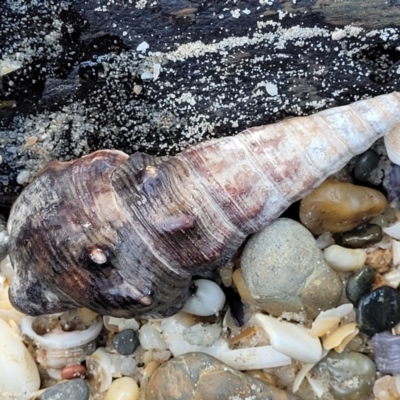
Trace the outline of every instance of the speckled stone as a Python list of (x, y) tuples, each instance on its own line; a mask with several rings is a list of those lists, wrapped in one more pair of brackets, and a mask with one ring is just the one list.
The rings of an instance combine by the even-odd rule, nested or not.
[(322, 387), (327, 387), (330, 394), (337, 400), (365, 400), (372, 391), (373, 384), (375, 380), (375, 374), (376, 370), (373, 362), (369, 357), (357, 352), (348, 352), (338, 353), (331, 351), (326, 357), (313, 368), (314, 373), (313, 378), (318, 382), (322, 383)]
[(161, 365), (152, 376), (146, 388), (145, 396), (146, 400), (225, 400), (229, 399), (242, 400), (302, 400), (298, 396), (279, 389), (253, 378), (230, 367), (215, 358), (203, 353), (189, 353), (173, 359)]
[(395, 289), (388, 286), (381, 286), (361, 298), (358, 305), (357, 312), (357, 323), (361, 331), (369, 335), (373, 335), (390, 329), (400, 321), (400, 293)]
[(69, 381), (63, 382), (49, 388), (39, 396), (39, 400), (88, 400), (90, 395), (90, 391), (88, 386), (84, 380), (80, 379), (74, 379)]
[(137, 335), (135, 331), (131, 329), (126, 329), (114, 335), (113, 340), (113, 347), (119, 354), (124, 355), (129, 355), (133, 353), (139, 345), (139, 340)]
[(335, 307), (338, 303), (342, 290), (342, 285), (337, 275), (326, 262), (312, 235), (306, 228), (296, 221), (285, 218), (280, 218), (263, 230), (250, 238), (245, 247), (241, 259), (241, 264), (243, 277), (251, 294), (264, 310), (277, 317), (284, 311), (299, 312), (305, 310), (309, 317), (315, 318), (320, 311)]
[(346, 295), (348, 299), (353, 305), (357, 306), (360, 299), (371, 291), (372, 285), (374, 281), (375, 275), (375, 271), (372, 267), (368, 266), (364, 266), (355, 272), (351, 278), (348, 281), (346, 288)]

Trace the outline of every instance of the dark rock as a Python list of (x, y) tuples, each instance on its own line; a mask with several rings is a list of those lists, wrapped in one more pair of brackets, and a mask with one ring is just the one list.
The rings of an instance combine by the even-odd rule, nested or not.
[(374, 360), (378, 370), (385, 374), (400, 374), (400, 335), (393, 335), (389, 332), (383, 332), (377, 334), (373, 336), (371, 341), (374, 349)]
[(161, 365), (152, 376), (146, 388), (145, 400), (169, 400), (173, 399), (188, 400), (196, 399), (207, 400), (223, 400), (230, 399), (243, 400), (247, 399), (258, 400), (300, 400), (300, 397), (267, 384), (240, 372), (230, 367), (213, 357), (203, 353), (189, 353), (173, 359)]
[(346, 295), (348, 299), (353, 305), (357, 307), (358, 303), (362, 297), (370, 292), (374, 281), (375, 275), (375, 271), (372, 267), (368, 266), (364, 266), (355, 272), (353, 276), (349, 279), (346, 288)]
[(339, 239), (337, 244), (350, 248), (361, 248), (378, 242), (383, 238), (382, 228), (378, 225), (371, 224), (367, 224), (362, 226), (351, 231), (346, 232), (341, 235)]
[(139, 345), (139, 340), (137, 334), (134, 330), (130, 329), (126, 329), (114, 335), (113, 340), (113, 347), (119, 354), (124, 355), (129, 355), (133, 353)]
[(357, 313), (357, 321), (360, 331), (372, 336), (373, 335), (390, 329), (400, 321), (400, 293), (395, 289), (388, 286), (382, 286), (362, 297), (358, 304)]
[(84, 380), (80, 379), (74, 379), (69, 381), (63, 382), (49, 388), (44, 392), (40, 395), (39, 400), (88, 400), (90, 395), (90, 391), (88, 386)]
[(369, 150), (357, 157), (355, 165), (354, 173), (354, 177), (358, 182), (362, 183), (366, 183), (375, 185), (379, 185), (380, 179), (378, 175), (379, 167), (380, 156), (373, 150)]

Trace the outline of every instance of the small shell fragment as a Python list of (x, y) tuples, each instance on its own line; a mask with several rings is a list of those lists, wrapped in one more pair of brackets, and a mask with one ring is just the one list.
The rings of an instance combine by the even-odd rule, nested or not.
[(313, 337), (308, 334), (306, 328), (295, 324), (283, 321), (280, 321), (276, 318), (258, 313), (253, 316), (251, 321), (258, 326), (264, 329), (270, 338), (271, 344), (274, 349), (295, 359), (307, 363), (314, 363), (320, 361), (322, 354), (322, 348), (319, 339)]
[(385, 332), (375, 334), (372, 338), (372, 345), (374, 349), (374, 360), (378, 370), (384, 373), (396, 374), (400, 374), (400, 335), (393, 335), (387, 331)]
[(384, 233), (385, 233), (393, 238), (397, 240), (400, 240), (400, 221), (388, 227), (385, 227), (382, 229)]
[(349, 323), (341, 326), (331, 334), (323, 339), (323, 347), (328, 350), (333, 348), (339, 353), (343, 351), (345, 347), (359, 332), (357, 328), (355, 323)]
[(324, 250), (324, 255), (325, 259), (332, 269), (336, 271), (342, 272), (347, 271), (353, 271), (363, 266), (365, 263), (367, 255), (366, 251), (363, 249), (351, 249), (347, 248), (337, 245), (332, 245)]
[(400, 269), (395, 269), (383, 275), (384, 280), (386, 285), (394, 288), (398, 288), (400, 284)]

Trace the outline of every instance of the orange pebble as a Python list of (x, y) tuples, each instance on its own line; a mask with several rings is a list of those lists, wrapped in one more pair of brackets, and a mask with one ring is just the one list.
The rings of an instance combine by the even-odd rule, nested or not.
[(86, 372), (86, 368), (83, 365), (79, 364), (74, 364), (64, 367), (61, 371), (61, 377), (62, 379), (66, 379), (68, 380), (78, 378), (85, 377)]

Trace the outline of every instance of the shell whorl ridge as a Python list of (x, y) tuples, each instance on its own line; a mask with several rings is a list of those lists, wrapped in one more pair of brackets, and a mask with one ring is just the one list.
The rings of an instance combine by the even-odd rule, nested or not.
[(275, 219), (293, 202), (307, 194), (327, 177), (341, 168), (355, 155), (363, 152), (376, 140), (400, 124), (400, 94), (394, 93), (320, 112), (308, 117), (300, 117), (265, 126), (251, 128), (235, 136), (205, 142), (192, 147), (173, 157), (155, 157), (140, 153), (129, 156), (114, 150), (102, 150), (68, 163), (52, 162), (22, 193), (13, 208), (10, 220), (10, 255), (15, 271), (10, 290), (10, 299), (16, 308), (33, 315), (56, 312), (79, 306), (88, 308), (102, 314), (124, 317), (139, 315), (160, 316), (172, 315), (181, 309), (188, 294), (192, 276), (212, 270), (228, 261), (247, 236), (259, 230)]

